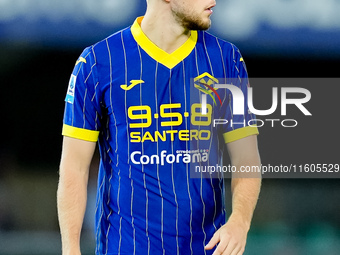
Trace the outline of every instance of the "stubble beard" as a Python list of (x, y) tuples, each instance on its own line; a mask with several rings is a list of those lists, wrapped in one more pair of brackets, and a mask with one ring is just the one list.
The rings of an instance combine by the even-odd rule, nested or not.
[(181, 24), (182, 27), (188, 30), (206, 30), (210, 28), (211, 24), (211, 20), (209, 19), (205, 23), (204, 20), (202, 18), (197, 15), (191, 14), (193, 13), (187, 14), (186, 15), (184, 11), (180, 11), (172, 10), (174, 16), (178, 23)]

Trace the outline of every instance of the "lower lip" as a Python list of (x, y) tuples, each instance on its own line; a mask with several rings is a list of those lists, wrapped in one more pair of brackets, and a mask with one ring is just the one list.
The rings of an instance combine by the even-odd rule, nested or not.
[(205, 11), (211, 14), (213, 13), (213, 10), (209, 9), (206, 9)]

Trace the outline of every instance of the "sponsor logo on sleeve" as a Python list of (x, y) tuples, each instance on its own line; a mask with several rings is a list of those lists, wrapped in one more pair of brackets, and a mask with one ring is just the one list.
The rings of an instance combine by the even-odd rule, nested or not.
[(65, 100), (68, 103), (73, 104), (74, 102), (75, 89), (76, 83), (76, 78), (78, 77), (72, 74), (70, 79), (67, 91), (67, 94)]

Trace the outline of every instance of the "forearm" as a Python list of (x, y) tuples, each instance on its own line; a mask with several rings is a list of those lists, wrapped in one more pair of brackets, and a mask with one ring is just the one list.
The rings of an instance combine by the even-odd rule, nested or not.
[(95, 143), (76, 139), (68, 137), (64, 137), (63, 144), (63, 148), (60, 166), (60, 173), (58, 190), (57, 194), (58, 214), (62, 243), (63, 255), (80, 255), (80, 235), (85, 212), (87, 196), (87, 188), (90, 165), (95, 148)]
[(60, 177), (57, 195), (58, 211), (58, 215), (62, 241), (63, 255), (74, 254), (80, 253), (80, 236), (86, 205), (87, 195), (88, 171), (80, 171), (76, 169), (67, 168), (61, 164), (60, 173)]
[(252, 217), (259, 195), (261, 183), (261, 178), (243, 178), (232, 178), (232, 212), (226, 224), (223, 225), (214, 235), (204, 249), (211, 250), (217, 245), (214, 254), (243, 254), (245, 247), (248, 233)]
[(260, 156), (257, 147), (257, 140), (256, 135), (239, 140), (238, 143), (230, 144), (229, 146), (231, 157), (231, 163), (239, 170), (235, 173), (233, 173), (231, 185), (232, 197), (232, 213), (229, 219), (238, 221), (240, 223), (244, 223), (247, 228), (249, 229), (254, 210), (256, 206), (261, 188), (261, 182), (262, 178), (260, 172), (242, 172), (242, 169), (249, 166), (251, 170), (254, 165), (255, 169), (259, 169), (261, 165)]
[(250, 228), (251, 221), (258, 199), (260, 191), (261, 185), (261, 177), (257, 178), (233, 178), (231, 186), (232, 190), (232, 213), (229, 219), (235, 219), (245, 224), (248, 229)]

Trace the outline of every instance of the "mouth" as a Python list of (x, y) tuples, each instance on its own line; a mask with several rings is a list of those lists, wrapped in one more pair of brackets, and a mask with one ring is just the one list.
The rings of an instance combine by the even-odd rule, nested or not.
[(212, 15), (213, 12), (212, 7), (213, 9), (216, 5), (217, 4), (213, 4), (209, 6), (204, 10), (210, 12)]

